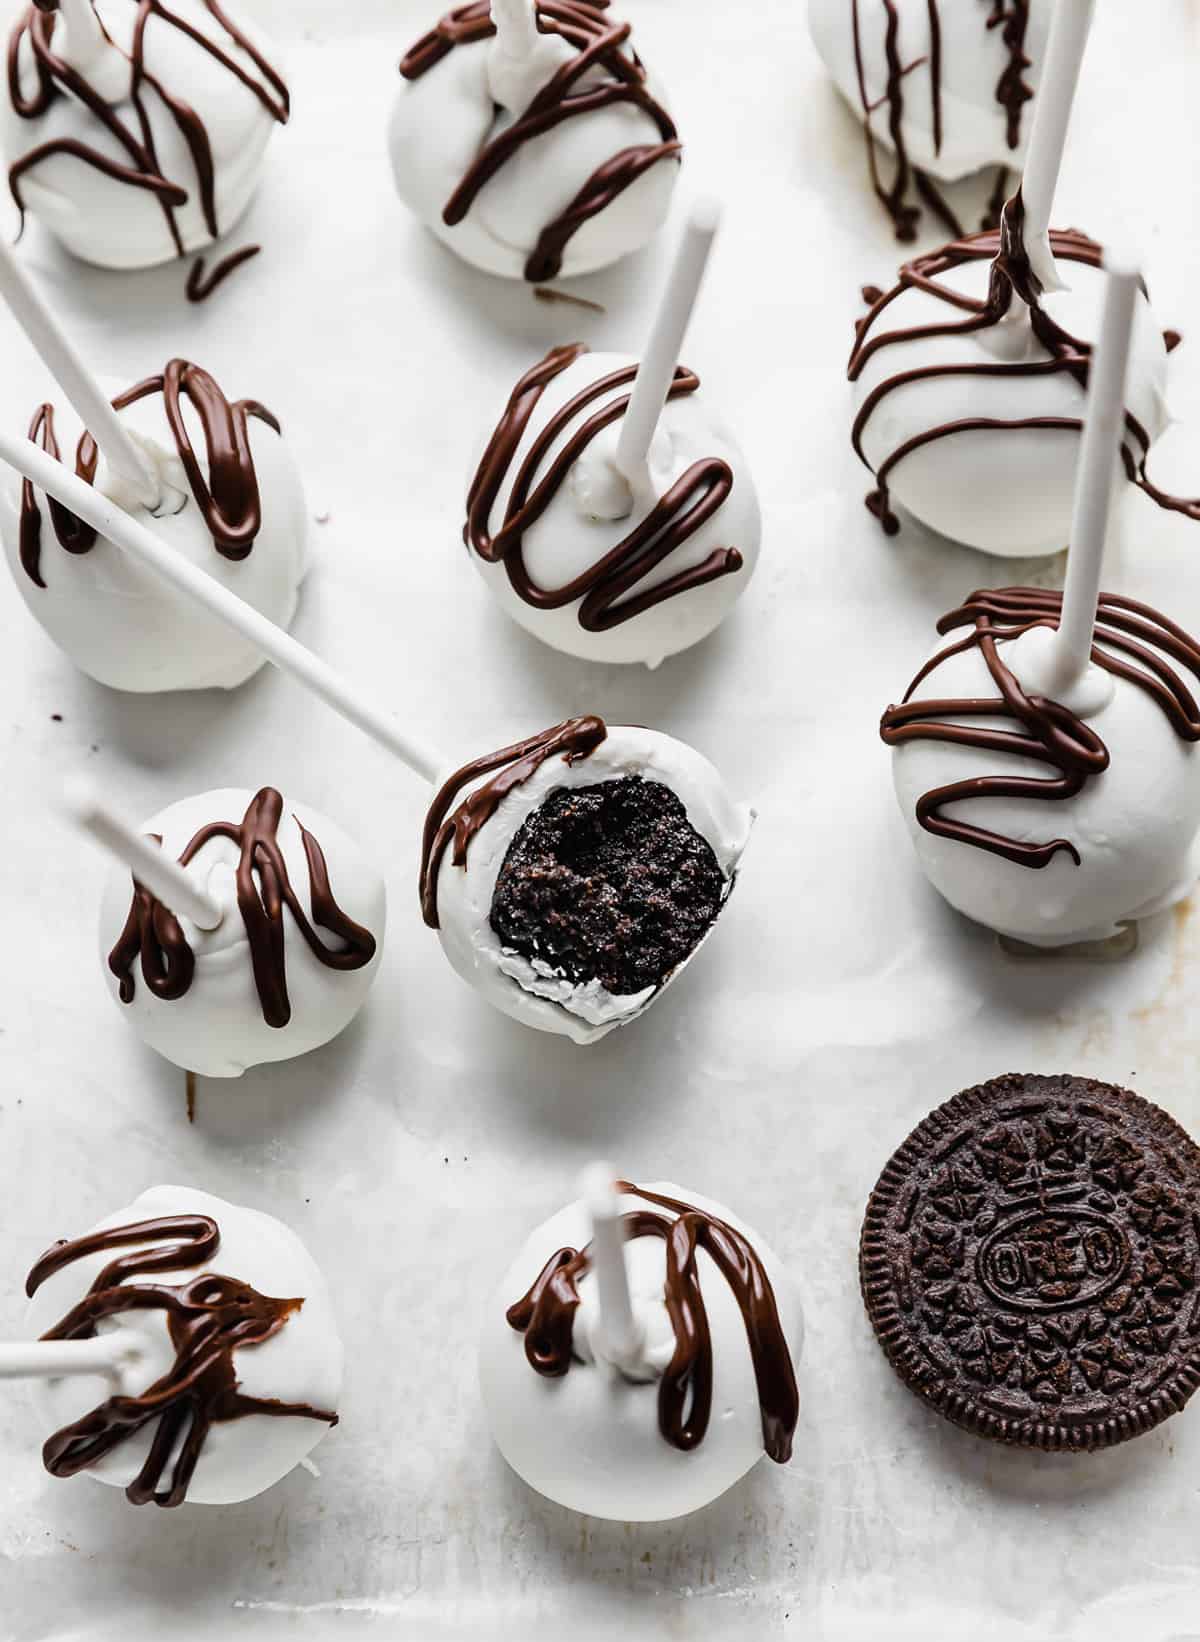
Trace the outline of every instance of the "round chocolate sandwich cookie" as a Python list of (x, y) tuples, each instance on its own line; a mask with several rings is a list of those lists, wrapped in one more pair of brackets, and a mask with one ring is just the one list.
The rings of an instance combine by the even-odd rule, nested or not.
[(1167, 1113), (1121, 1087), (1070, 1076), (1009, 1075), (966, 1090), (931, 1113), (889, 1160), (867, 1205), (860, 1246), (860, 1281), (868, 1314), (888, 1361), (911, 1390), (947, 1419), (991, 1440), (1048, 1450), (1092, 1451), (1138, 1436), (1182, 1409), (1200, 1382), (1200, 1149)]

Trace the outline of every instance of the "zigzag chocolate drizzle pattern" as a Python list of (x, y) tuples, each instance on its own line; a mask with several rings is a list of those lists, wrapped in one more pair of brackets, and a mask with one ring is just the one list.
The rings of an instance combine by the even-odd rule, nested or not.
[[(658, 127), (661, 143), (631, 146), (615, 154), (592, 174), (565, 209), (544, 227), (524, 269), (524, 278), (538, 284), (559, 275), (567, 243), (584, 222), (601, 212), (653, 165), (681, 154), (676, 128), (667, 111), (650, 95), (640, 58), (623, 50), (632, 31), (629, 24), (607, 24), (602, 14), (610, 0), (538, 0), (536, 11), (539, 32), (558, 36), (576, 49), (577, 58), (562, 64), (519, 117), (482, 147), (443, 210), (443, 222), (452, 227), (464, 219), (482, 188), (523, 145), (571, 118), (616, 104), (631, 104), (643, 110)], [(488, 0), (472, 0), (450, 12), (405, 55), (399, 70), (408, 81), (421, 77), (457, 47), (486, 41), (496, 35)], [(598, 83), (581, 81), (602, 69), (606, 77)]]
[[(902, 705), (889, 706), (881, 721), (881, 737), (888, 746), (926, 739), (1035, 760), (1056, 773), (1043, 777), (983, 775), (927, 791), (917, 802), (916, 817), (925, 831), (988, 851), (1025, 868), (1040, 869), (1061, 852), (1080, 864), (1077, 846), (1063, 837), (1039, 844), (1010, 838), (945, 815), (946, 807), (964, 799), (997, 798), (1067, 799), (1080, 792), (1089, 778), (1109, 767), (1109, 752), (1100, 736), (1066, 707), (1041, 695), (1028, 696), (1001, 657), (1000, 645), (1038, 626), (1057, 629), (1063, 604), (1060, 592), (1022, 587), (972, 593), (964, 604), (938, 621), (939, 634), (970, 626), (970, 634), (944, 648), (923, 667), (906, 691)], [(1200, 682), (1200, 646), (1174, 622), (1142, 603), (1115, 595), (1101, 593), (1091, 657), (1094, 664), (1143, 691), (1155, 701), (1183, 741), (1200, 741), (1200, 708), (1186, 682), (1169, 662), (1171, 657)], [(947, 658), (978, 647), (998, 691), (994, 698), (912, 699), (917, 689)], [(960, 720), (1008, 718), (1018, 726), (1010, 731)]]
[(182, 1504), (212, 1425), (252, 1415), (304, 1417), (336, 1425), (338, 1414), (305, 1404), (251, 1397), (239, 1391), (234, 1352), (257, 1345), (278, 1333), (303, 1304), (303, 1298), (276, 1299), (260, 1294), (247, 1283), (209, 1271), (181, 1285), (131, 1280), (150, 1274), (204, 1266), (218, 1253), (220, 1229), (212, 1218), (200, 1214), (165, 1217), (95, 1232), (78, 1240), (57, 1242), (37, 1261), (27, 1277), (26, 1292), (31, 1298), (48, 1278), (76, 1260), (99, 1251), (134, 1248), (105, 1265), (82, 1300), (41, 1338), (48, 1340), (80, 1340), (96, 1336), (98, 1322), (132, 1312), (162, 1312), (176, 1356), (171, 1369), (138, 1396), (111, 1395), (90, 1412), (52, 1435), (43, 1446), (45, 1468), (55, 1477), (68, 1477), (90, 1468), (151, 1422), (158, 1424), (145, 1464), (125, 1492), (131, 1503), (172, 1507)]

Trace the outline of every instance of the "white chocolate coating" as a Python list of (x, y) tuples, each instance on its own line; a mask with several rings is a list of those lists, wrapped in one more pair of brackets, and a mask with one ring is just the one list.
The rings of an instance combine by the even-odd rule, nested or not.
[[(1078, 429), (963, 429), (928, 442), (903, 456), (886, 476), (891, 498), (932, 529), (952, 540), (1000, 556), (1022, 557), (1059, 551), (1068, 544), (1080, 437)], [(1082, 418), (1085, 392), (1067, 371), (1042, 375), (942, 375), (900, 385), (887, 393), (870, 414), (863, 431), (863, 450), (873, 471), (903, 444), (934, 428), (965, 419)], [(966, 335), (899, 341), (881, 348), (867, 361), (852, 389), (855, 414), (878, 384), (903, 373), (932, 367), (1042, 361), (1051, 356), (1031, 330), (1028, 307), (1014, 296), (1010, 313), (999, 323)], [(1144, 295), (1138, 294), (1125, 403), (1154, 442), (1166, 428), (1167, 353), (1162, 332)], [(1074, 338), (1095, 342), (1105, 282), (1104, 272), (1073, 260), (1059, 265), (1071, 289), (1042, 298), (1047, 314)], [(952, 323), (970, 316), (923, 291), (907, 288), (881, 310), (863, 340), (909, 328)], [(990, 264), (980, 259), (938, 276), (938, 283), (981, 300), (986, 296)]]
[[(514, 592), (504, 563), (489, 563), (471, 550), (471, 560), (504, 610), (531, 634), (556, 649), (595, 662), (657, 664), (702, 639), (717, 627), (749, 583), (758, 560), (762, 527), (757, 493), (742, 452), (724, 422), (712, 412), (702, 388), (666, 404), (648, 455), (649, 483), (632, 491), (613, 463), (621, 422), (615, 422), (591, 440), (542, 516), (523, 534), (523, 559), (534, 584), (548, 589), (564, 586), (592, 568), (639, 525), (692, 464), (712, 457), (725, 461), (734, 473), (733, 489), (714, 514), (625, 596), (634, 597), (703, 562), (718, 548), (737, 547), (745, 561), (741, 569), (674, 596), (605, 631), (589, 631), (579, 624), (580, 598), (558, 609), (539, 609)], [(521, 438), (490, 516), (489, 534), (495, 535), (503, 522), (513, 484), (534, 441), (565, 404), (601, 378), (638, 363), (631, 355), (585, 352), (547, 385)], [(558, 452), (582, 423), (631, 389), (617, 387), (590, 403), (584, 413), (574, 417), (540, 461), (537, 473), (544, 475)]]
[[(342, 1385), (343, 1349), (325, 1280), (296, 1235), (278, 1219), (187, 1187), (159, 1186), (143, 1192), (132, 1204), (103, 1218), (92, 1231), (168, 1216), (203, 1214), (217, 1221), (221, 1241), (210, 1265), (156, 1273), (151, 1281), (184, 1285), (207, 1271), (240, 1280), (270, 1298), (303, 1298), (303, 1304), (273, 1337), (234, 1354), (240, 1389), (247, 1396), (299, 1403), (336, 1413)], [(206, 1438), (186, 1497), (189, 1503), (222, 1505), (252, 1498), (285, 1477), (329, 1431), (328, 1423), (308, 1417), (251, 1415), (213, 1424)], [(137, 1365), (120, 1371), (120, 1395), (138, 1396), (170, 1369), (176, 1358), (161, 1310), (123, 1312), (99, 1324), (98, 1332), (132, 1338), (144, 1355)], [(25, 1331), (34, 1338), (56, 1325), (84, 1295), (118, 1250), (82, 1256), (45, 1280), (29, 1303)], [(42, 1436), (47, 1437), (90, 1412), (114, 1392), (106, 1376), (79, 1376), (36, 1382), (35, 1403)], [(153, 1420), (88, 1469), (87, 1476), (122, 1489), (140, 1473), (159, 1423)]]
[[(20, 479), (9, 473), (0, 481), (0, 535), (15, 583), (31, 612), (50, 637), (82, 671), (111, 688), (140, 693), (238, 687), (265, 663), (261, 651), (158, 579), (103, 537), (84, 555), (68, 554), (57, 541), (44, 492), (34, 490), (42, 520), (40, 570), (45, 587), (32, 582), (19, 560)], [(251, 416), (248, 427), (260, 498), (262, 527), (247, 558), (233, 562), (217, 551), (205, 519), (190, 490), (167, 421), (162, 395), (154, 393), (123, 410), (120, 416), (152, 458), (165, 494), (157, 517), (146, 512), (101, 457), (95, 484), (178, 552), (284, 629), (291, 625), (308, 559), (308, 515), (300, 474), (284, 440), (267, 424)], [(81, 425), (73, 410), (60, 401), (55, 406), (55, 427), (63, 460), (72, 471)], [(186, 396), (182, 401), (184, 420), (207, 483), (209, 479), (202, 428)], [(107, 384), (114, 396), (124, 385)]]
[[(523, 145), (482, 188), (463, 221), (450, 228), (443, 220), (444, 208), (484, 145), (520, 115), (561, 64), (574, 60), (578, 53), (558, 36), (543, 36), (527, 68), (517, 68), (503, 56), (496, 39), (461, 45), (415, 80), (402, 81), (390, 120), (389, 147), (397, 191), (419, 220), (460, 257), (488, 273), (519, 279), (543, 229), (570, 205), (590, 177), (621, 150), (663, 141), (656, 122), (633, 104), (619, 103), (570, 118)], [(648, 169), (604, 209), (581, 225), (566, 245), (559, 279), (583, 274), (615, 263), (647, 243), (664, 223), (680, 169), (675, 161), (666, 157)], [(647, 88), (662, 107), (668, 106), (651, 75)], [(577, 84), (583, 86), (607, 76), (598, 69)]]
[[(912, 165), (948, 182), (994, 164), (1021, 168), (1032, 122), (1033, 100), (1023, 106), (1016, 149), (1009, 148), (1006, 110), (996, 97), (996, 87), (1010, 60), (999, 28), (987, 28), (988, 6), (941, 0), (937, 7), (940, 29), (942, 136), (940, 148), (935, 145), (931, 59), (931, 26), (928, 0), (894, 0), (898, 21), (897, 45), (902, 65), (917, 64), (904, 75), (901, 139)], [(813, 42), (840, 94), (860, 120), (863, 116), (854, 42), (854, 0), (808, 0), (809, 27)], [(861, 50), (872, 134), (885, 148), (890, 149), (886, 34), (889, 18), (882, 0), (858, 0)], [(1045, 55), (1052, 9), (1046, 0), (1031, 0), (1023, 53), (1032, 61), (1022, 76), (1026, 86), (1036, 89)]]
[[(1152, 914), (1187, 896), (1196, 880), (1195, 841), (1200, 822), (1200, 747), (1181, 738), (1159, 706), (1140, 687), (1118, 678), (1106, 681), (1092, 700), (1105, 702), (1097, 711), (1068, 702), (1109, 748), (1110, 765), (1072, 798), (1043, 800), (996, 797), (969, 799), (945, 807), (946, 816), (1019, 841), (1070, 840), (1082, 858), (1078, 866), (1062, 851), (1043, 868), (1031, 869), (966, 843), (934, 836), (918, 824), (914, 807), (925, 792), (959, 781), (994, 774), (1053, 779), (1056, 772), (1048, 765), (1013, 756), (921, 739), (893, 747), (893, 774), (897, 798), (924, 873), (947, 901), (971, 919), (1032, 945), (1057, 946), (1112, 936), (1120, 922)], [(996, 696), (996, 689), (977, 646), (943, 661), (917, 688), (913, 700)], [(1044, 628), (1000, 644), (1000, 655), (1029, 692), (1043, 673), (1049, 633)], [(971, 719), (972, 726), (1014, 729), (1011, 719)], [(940, 714), (942, 722), (965, 722)], [(936, 649), (959, 636), (951, 633)]]
[[(590, 1044), (642, 1014), (661, 994), (663, 987), (616, 997), (595, 981), (582, 987), (550, 972), (538, 973), (525, 957), (503, 948), (489, 921), (496, 880), (512, 840), (528, 816), (557, 788), (583, 786), (634, 775), (662, 783), (679, 797), (695, 830), (708, 842), (727, 881), (731, 884), (753, 822), (753, 811), (733, 801), (716, 769), (696, 751), (666, 734), (640, 728), (610, 725), (605, 740), (588, 756), (568, 765), (559, 755), (546, 759), (528, 781), (512, 790), (471, 842), (464, 867), (454, 866), (451, 848), (443, 856), (436, 885), (442, 947), (454, 968), (496, 1008), (527, 1025), (570, 1037), (575, 1043)], [(669, 985), (695, 955), (695, 951), (667, 980)]]
[[(292, 886), (306, 915), (313, 921), (309, 869), (296, 817), (322, 846), (333, 896), (343, 912), (374, 935), (377, 948), (369, 963), (358, 969), (337, 970), (325, 967), (309, 950), (286, 905), (282, 910), (290, 1023), (280, 1028), (267, 1024), (254, 982), (249, 944), (236, 896), (237, 845), (224, 837), (206, 842), (187, 869), (225, 911), (217, 929), (202, 932), (184, 915), (179, 920), (196, 960), (190, 989), (178, 999), (161, 1000), (147, 986), (135, 961), (133, 1000), (121, 1003), (118, 980), (108, 967), (108, 956), (123, 930), (132, 900), (131, 874), (115, 865), (107, 880), (100, 914), (99, 951), (106, 982), (124, 1019), (153, 1048), (180, 1067), (209, 1077), (235, 1077), (253, 1065), (289, 1059), (325, 1044), (344, 1029), (363, 1005), (378, 968), (385, 934), (386, 896), (381, 876), (337, 823), (306, 805), (293, 806), (286, 799), (278, 836)], [(196, 832), (217, 820), (240, 824), (253, 795), (249, 790), (212, 791), (172, 804), (146, 822), (141, 831), (162, 836), (164, 851), (177, 859)], [(317, 934), (331, 950), (340, 950), (340, 939), (317, 927)]]
[[(487, 1305), (480, 1342), (480, 1378), (485, 1409), (495, 1442), (507, 1461), (529, 1486), (567, 1508), (600, 1518), (627, 1521), (661, 1521), (698, 1510), (728, 1490), (764, 1456), (761, 1413), (743, 1316), (730, 1286), (703, 1248), (697, 1251), (697, 1268), (713, 1341), (713, 1393), (711, 1421), (702, 1442), (688, 1453), (671, 1446), (659, 1431), (657, 1408), (658, 1380), (671, 1357), (675, 1340), (663, 1300), (665, 1257), (663, 1240), (645, 1236), (624, 1244), (632, 1298), (647, 1344), (646, 1378), (629, 1380), (594, 1352), (599, 1319), (594, 1273), (581, 1277), (573, 1338), (578, 1358), (565, 1375), (551, 1380), (536, 1373), (525, 1358), (524, 1337), (506, 1322), (506, 1309), (523, 1295), (556, 1249), (584, 1247), (591, 1235), (586, 1205), (576, 1200), (534, 1230)], [(798, 1295), (787, 1270), (759, 1234), (720, 1204), (670, 1183), (652, 1182), (646, 1188), (693, 1204), (723, 1219), (747, 1238), (764, 1264), (793, 1361), (798, 1364), (803, 1342), (803, 1322)], [(622, 1212), (648, 1207), (638, 1198), (623, 1196)]]
[[(109, 177), (73, 156), (59, 153), (46, 157), (22, 176), (19, 186), (28, 211), (80, 260), (113, 269), (137, 269), (169, 261), (178, 254), (163, 208), (154, 193)], [(145, 33), (145, 69), (176, 98), (190, 106), (206, 126), (214, 162), (216, 214), (221, 234), (229, 232), (246, 210), (260, 177), (266, 148), (276, 122), (251, 89), (181, 30), (152, 17)], [(28, 119), (18, 116), (7, 94), (0, 98), (0, 146), (9, 165), (45, 142), (75, 140), (125, 166), (132, 163), (128, 152), (81, 101), (60, 95), (43, 115)], [(187, 254), (213, 242), (204, 217), (194, 161), (178, 125), (159, 97), (149, 91), (142, 97), (161, 174), (187, 191), (188, 200), (173, 213)], [(235, 42), (200, 0), (171, 0), (170, 11), (214, 42), (258, 84), (263, 78), (252, 57)], [(139, 8), (125, 0), (96, 0), (96, 9), (112, 41), (128, 56)], [(129, 98), (129, 64), (115, 85), (111, 61), (96, 75), (89, 69), (87, 79), (101, 82), (124, 124), (139, 131), (138, 114)], [(279, 50), (223, 0), (221, 9), (278, 73), (283, 69)], [(20, 55), (22, 95), (28, 99), (36, 83), (33, 54), (27, 37)]]

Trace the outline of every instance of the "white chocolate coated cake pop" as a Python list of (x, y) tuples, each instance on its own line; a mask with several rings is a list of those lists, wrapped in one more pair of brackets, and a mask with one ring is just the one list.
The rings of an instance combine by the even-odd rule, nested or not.
[[(1029, 111), (1045, 56), (1052, 8), (1049, 0), (1000, 0), (996, 5), (964, 5), (955, 0), (808, 0), (808, 20), (813, 42), (840, 94), (866, 127), (870, 178), (902, 241), (915, 238), (922, 200), (944, 224), (955, 220), (929, 178), (951, 181), (992, 166), (1000, 167), (998, 188), (1003, 190), (1008, 168), (1022, 166), (1030, 125)], [(1004, 202), (1002, 190), (992, 209)]]
[(213, 0), (39, 0), (24, 11), (10, 33), (8, 91), (0, 103), (0, 137), (14, 200), (81, 260), (116, 269), (141, 269), (201, 248), (234, 227), (256, 189), (270, 133), (289, 116), (288, 90), (273, 63), (277, 54), (256, 29)]
[[(906, 263), (889, 292), (865, 291), (872, 305), (859, 326), (849, 366), (854, 406), (852, 446), (877, 480), (867, 503), (890, 534), (899, 528), (893, 501), (945, 538), (998, 555), (1020, 557), (1060, 551), (1067, 545), (1088, 372), (1104, 289), (1101, 247), (1081, 232), (1054, 232), (1052, 250), (1072, 288), (1046, 295), (1033, 274), (1023, 240), (1020, 194), (1007, 204), (1000, 231), (972, 236)], [(1145, 474), (1148, 450), (1166, 428), (1167, 345), (1143, 292), (1138, 298), (1126, 390), (1125, 470), (1130, 480), (1160, 504), (1200, 516), (1200, 508), (1160, 492)]]
[(790, 1456), (799, 1407), (795, 1371), (804, 1337), (800, 1304), (789, 1274), (759, 1235), (721, 1205), (666, 1182), (638, 1186), (619, 1181), (628, 1287), (643, 1349), (623, 1371), (611, 1359), (601, 1318), (595, 1273), (587, 1256), (592, 1220), (583, 1200), (572, 1203), (533, 1232), (487, 1307), (480, 1346), (480, 1376), (485, 1409), (495, 1441), (508, 1463), (531, 1487), (565, 1507), (596, 1517), (628, 1521), (666, 1520), (704, 1507), (743, 1477), (765, 1454), (783, 1464)]
[(324, 1279), (295, 1233), (275, 1218), (190, 1188), (163, 1185), (142, 1193), (133, 1204), (106, 1217), (83, 1237), (53, 1244), (29, 1273), (27, 1326), (32, 1335), (63, 1340), (122, 1339), (130, 1354), (111, 1378), (84, 1374), (42, 1381), (35, 1391), (47, 1469), (58, 1478), (83, 1474), (125, 1491), (132, 1504), (229, 1504), (252, 1498), (288, 1475), (337, 1421), (344, 1352)]
[(346, 1027), (364, 1003), (377, 970), (385, 930), (386, 900), (382, 877), (336, 823), (307, 806), (287, 804), (276, 789), (221, 790), (178, 801), (147, 821), (141, 832), (161, 838), (163, 855), (181, 863), (220, 916), (215, 928), (203, 928), (183, 913), (174, 915), (123, 867), (114, 867), (106, 885), (100, 917), (100, 949), (110, 990), (130, 1025), (159, 1053), (188, 1071), (215, 1077), (237, 1077), (250, 1065), (293, 1058), (326, 1043)]
[(650, 442), (643, 474), (630, 485), (616, 464), (617, 443), (639, 363), (630, 356), (557, 347), (520, 379), (484, 452), (469, 493), (466, 538), (472, 561), (505, 611), (537, 638), (583, 660), (654, 665), (704, 638), (719, 624), (748, 584), (758, 558), (762, 526), (757, 493), (744, 457), (726, 424), (711, 408), (695, 374), (681, 367)]
[(434, 799), (425, 827), (421, 880), (422, 909), (454, 968), (499, 1010), (528, 1025), (588, 1044), (643, 1014), (693, 957), (724, 907), (748, 839), (754, 813), (731, 798), (718, 772), (700, 754), (668, 735), (585, 716), (473, 761), (447, 778)]
[(1121, 923), (1151, 915), (1188, 895), (1196, 879), (1195, 841), (1200, 824), (1200, 721), (1200, 646), (1166, 617), (1134, 600), (1101, 594), (1089, 667), (1069, 692), (1058, 690), (1052, 668), (1063, 595), (1033, 588), (974, 593), (937, 625), (945, 637), (906, 693), (882, 718), (882, 738), (892, 747), (895, 790), (922, 867), (933, 886), (960, 912), (994, 930), (1033, 945), (1060, 946), (1112, 936)]
[[(155, 475), (160, 498), (152, 517), (84, 431), (73, 411), (46, 403), (36, 410), (29, 437), (151, 528), (167, 545), (284, 629), (291, 623), (307, 563), (308, 517), (300, 476), (272, 413), (254, 400), (230, 401), (212, 377), (199, 367), (176, 358), (163, 371), (112, 398)], [(30, 611), (65, 654), (88, 675), (116, 689), (139, 692), (237, 687), (259, 669), (264, 659), (258, 648), (180, 595), (29, 482), (13, 479), (0, 486), (0, 533), (15, 582)]]
[(580, 274), (609, 265), (643, 246), (664, 222), (679, 170), (676, 127), (631, 45), (629, 27), (589, 0), (536, 0), (520, 0), (475, 0), (449, 13), (406, 54), (401, 66), (403, 81), (391, 119), (390, 149), (397, 190), (416, 217), (465, 260), (490, 273), (537, 282)]

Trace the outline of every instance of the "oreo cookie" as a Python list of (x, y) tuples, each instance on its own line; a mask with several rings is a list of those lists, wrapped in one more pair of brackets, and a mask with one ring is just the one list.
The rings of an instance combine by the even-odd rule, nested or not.
[(1118, 1086), (1067, 1076), (1010, 1075), (966, 1090), (933, 1111), (889, 1160), (868, 1203), (860, 1242), (859, 1269), (864, 1302), (877, 1338), (894, 1370), (913, 1392), (945, 1418), (991, 1440), (1050, 1451), (1094, 1451), (1142, 1434), (1182, 1409), (1200, 1383), (1200, 1150), (1171, 1116)]

